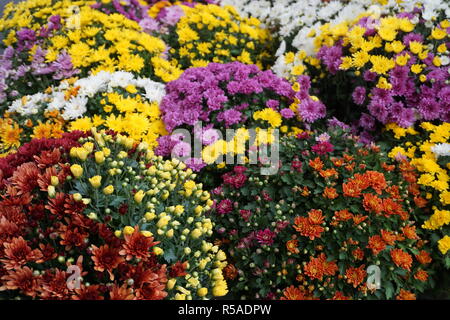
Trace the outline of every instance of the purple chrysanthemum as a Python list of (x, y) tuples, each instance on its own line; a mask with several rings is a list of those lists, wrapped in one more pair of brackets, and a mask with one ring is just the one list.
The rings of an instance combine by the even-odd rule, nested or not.
[(366, 96), (366, 91), (365, 87), (359, 86), (354, 89), (352, 96), (353, 100), (357, 105), (361, 105), (364, 103)]
[(321, 118), (325, 117), (326, 112), (326, 108), (324, 104), (323, 103), (319, 101), (315, 101), (309, 98), (310, 99), (303, 100), (298, 107), (298, 111), (303, 120), (307, 122), (311, 123)]

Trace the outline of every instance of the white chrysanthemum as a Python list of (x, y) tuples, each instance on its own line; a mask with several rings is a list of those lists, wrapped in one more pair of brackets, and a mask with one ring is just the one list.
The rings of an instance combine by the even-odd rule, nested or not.
[(440, 143), (438, 144), (437, 144), (432, 147), (431, 146), (431, 151), (437, 156), (435, 157), (446, 156), (450, 156), (450, 144), (448, 143)]
[[(156, 102), (159, 104), (165, 95), (165, 85), (151, 80), (147, 78), (135, 78), (132, 73), (120, 71), (113, 73), (102, 71), (94, 75), (84, 78), (78, 79), (75, 83), (71, 84), (67, 81), (62, 81), (58, 87), (53, 87), (50, 94), (39, 93), (14, 100), (7, 109), (8, 112), (16, 112), (23, 116), (35, 114), (41, 112), (59, 110), (64, 120), (73, 120), (86, 115), (88, 103), (93, 96), (100, 93), (112, 92), (114, 88), (120, 87), (125, 88), (130, 85), (136, 86), (142, 96), (150, 102)], [(95, 106), (90, 105), (90, 108), (101, 108), (101, 105)]]
[(79, 94), (84, 95), (91, 97), (95, 95), (99, 91), (106, 89), (106, 86), (112, 75), (108, 72), (102, 71), (97, 74), (89, 77), (80, 79), (75, 82), (75, 87), (80, 87)]
[(77, 96), (72, 98), (66, 103), (64, 111), (62, 117), (66, 120), (72, 120), (81, 117), (87, 110), (86, 105), (88, 101), (88, 97), (84, 96)]
[(165, 90), (165, 86), (161, 84), (157, 83), (153, 83), (145, 86), (144, 87), (146, 94), (145, 96), (148, 100), (153, 101), (160, 103), (166, 93)]
[(134, 75), (129, 72), (119, 71), (111, 74), (110, 77), (109, 83), (109, 87), (125, 87), (132, 83), (134, 80)]
[(40, 108), (39, 103), (43, 101), (44, 99), (48, 97), (48, 95), (42, 93), (38, 93), (33, 95), (25, 96), (23, 98), (17, 99), (11, 104), (7, 110), (9, 112), (16, 112), (20, 114), (21, 115), (30, 115), (38, 113)]
[(63, 109), (66, 103), (65, 95), (64, 92), (60, 91), (56, 91), (52, 96), (51, 101), (48, 105), (47, 110), (51, 111), (54, 110), (59, 110)]

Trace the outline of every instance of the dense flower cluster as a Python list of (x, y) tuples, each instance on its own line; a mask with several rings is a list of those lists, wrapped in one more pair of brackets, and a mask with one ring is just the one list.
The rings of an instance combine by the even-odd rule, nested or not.
[(11, 30), (4, 42), (8, 46), (0, 59), (0, 72), (3, 76), (0, 85), (0, 102), (26, 94), (31, 94), (44, 89), (60, 80), (68, 78), (75, 75), (84, 76), (102, 71), (108, 71), (113, 72), (119, 70), (128, 71), (138, 75), (166, 82), (177, 78), (181, 71), (168, 61), (164, 55), (166, 47), (163, 41), (157, 38), (141, 32), (141, 28), (137, 22), (130, 20), (119, 14), (108, 15), (84, 5), (76, 10), (80, 10), (64, 20), (61, 15), (53, 15), (49, 18), (49, 22), (37, 31), (27, 25), (18, 31)]
[(225, 64), (210, 63), (207, 67), (187, 69), (178, 80), (169, 83), (166, 88), (167, 92), (161, 103), (161, 111), (169, 133), (178, 127), (185, 126), (193, 127), (198, 121), (202, 121), (207, 125), (211, 124), (228, 128), (244, 123), (252, 117), (252, 112), (266, 108), (271, 108), (275, 110), (281, 110), (289, 107), (294, 97), (294, 92), (288, 82), (276, 76), (270, 71), (261, 71), (254, 65), (247, 65), (237, 62)]
[[(276, 76), (271, 70), (261, 71), (254, 65), (246, 65), (239, 62), (224, 64), (211, 63), (206, 67), (187, 69), (178, 80), (168, 83), (166, 88), (167, 92), (161, 103), (162, 118), (168, 131), (172, 132), (178, 128), (188, 128), (201, 142), (206, 148), (203, 152), (203, 161), (209, 164), (216, 161), (217, 157), (228, 152), (241, 153), (232, 150), (240, 149), (235, 143), (243, 144), (249, 139), (249, 135), (242, 126), (256, 125), (262, 128), (280, 128), (282, 132), (299, 132), (300, 121), (313, 122), (325, 116), (325, 106), (315, 97), (309, 95), (310, 82), (307, 76), (302, 78), (292, 87), (287, 81)], [(182, 157), (191, 155), (191, 150), (187, 142), (183, 141), (183, 137), (176, 134), (159, 138), (159, 145), (155, 153), (162, 155), (169, 155), (175, 148), (180, 149), (177, 154)], [(221, 128), (241, 128), (231, 142), (224, 141), (225, 131)], [(265, 140), (262, 135), (268, 134), (261, 131), (258, 141)], [(198, 167), (198, 159), (192, 167)]]
[(246, 0), (242, 1), (238, 0), (222, 0), (221, 4), (234, 6), (241, 15), (253, 16), (259, 19), (267, 26), (274, 30), (283, 41), (277, 53), (279, 55), (283, 54), (287, 47), (291, 47), (304, 49), (310, 54), (314, 53), (313, 35), (323, 23), (337, 24), (340, 22), (352, 19), (362, 13), (367, 11), (375, 2), (371, 0), (345, 1), (339, 1), (308, 0), (304, 1), (284, 0), (273, 1), (265, 0)]
[(450, 85), (450, 6), (448, 1), (432, 0), (23, 0), (5, 5), (0, 22), (0, 299), (213, 299), (217, 297), (294, 300), (309, 299), (429, 299), (450, 297)]
[(423, 9), (423, 20), (430, 21), (444, 12), (448, 17), (450, 11), (450, 7), (447, 3), (437, 0), (424, 0), (420, 1), (414, 0), (360, 0), (356, 1), (334, 0), (330, 1), (318, 0), (308, 0), (304, 1), (286, 0), (271, 1), (265, 0), (221, 0), (222, 5), (232, 5), (243, 15), (251, 15), (259, 19), (267, 26), (273, 30), (282, 41), (277, 51), (277, 60), (272, 69), (279, 75), (288, 76), (294, 64), (298, 66), (297, 70), (301, 68), (303, 57), (294, 62), (285, 62), (285, 51), (291, 55), (298, 51), (301, 57), (303, 51), (308, 55), (315, 55), (315, 36), (321, 33), (323, 26), (334, 26), (346, 21), (350, 21), (361, 15), (369, 14), (377, 17), (382, 14), (405, 12), (411, 12), (416, 5)]
[(362, 138), (366, 141), (372, 139), (372, 135), (377, 134), (380, 124), (395, 123), (405, 128), (420, 120), (439, 120), (449, 121), (450, 100), (448, 82), (450, 78), (447, 68), (450, 62), (447, 37), (450, 31), (450, 21), (439, 16), (434, 23), (424, 24), (421, 11), (418, 9), (413, 12), (387, 16), (376, 19), (365, 17), (352, 23), (345, 22), (330, 28), (322, 28), (322, 33), (314, 39), (320, 48), (317, 54), (321, 69), (313, 72), (322, 73), (315, 86), (321, 92), (320, 96), (331, 112), (342, 120), (353, 122), (355, 129), (364, 133)]
[(111, 73), (102, 71), (95, 75), (74, 81), (64, 81), (57, 87), (29, 96), (25, 96), (12, 102), (6, 110), (4, 119), (0, 120), (0, 153), (7, 153), (33, 138), (59, 138), (63, 132), (76, 130), (87, 131), (94, 127), (114, 130), (116, 132), (126, 134), (133, 139), (145, 141), (152, 149), (156, 146), (156, 138), (167, 133), (164, 124), (160, 118), (159, 104), (164, 94), (164, 85), (153, 81), (149, 79), (137, 78), (130, 72), (117, 72)]
[(174, 34), (165, 39), (170, 47), (171, 58), (178, 62), (179, 66), (183, 69), (191, 67), (205, 67), (209, 62), (224, 63), (238, 61), (248, 64), (256, 64), (261, 68), (267, 66), (271, 58), (271, 37), (269, 31), (261, 27), (258, 18), (241, 18), (233, 7), (229, 6), (221, 7), (214, 5), (205, 5), (199, 4), (194, 7), (179, 6), (184, 12), (175, 27)]
[(98, 9), (103, 12), (108, 14), (115, 13), (119, 13), (132, 20), (137, 21), (144, 31), (151, 34), (152, 33), (169, 34), (169, 27), (176, 25), (176, 24), (184, 13), (180, 5), (192, 7), (199, 3), (212, 3), (216, 2), (212, 0), (198, 1), (186, 0), (188, 1), (155, 1), (145, 0), (147, 1), (131, 0), (120, 1), (116, 0), (102, 0), (104, 1), (94, 3), (91, 7)]
[[(76, 132), (56, 140), (34, 140), (0, 162), (0, 167), (5, 174), (1, 179), (2, 193), (1, 217), (3, 250), (1, 257), (2, 266), (1, 289), (31, 297), (69, 299), (189, 299), (225, 295), (228, 289), (220, 270), (226, 265), (224, 253), (207, 240), (212, 235), (213, 223), (203, 214), (212, 204), (208, 192), (202, 190), (202, 186), (194, 181), (195, 175), (180, 162), (164, 161), (129, 137), (99, 133), (94, 130), (92, 136), (81, 136)], [(81, 268), (82, 283), (80, 287), (72, 289), (66, 285), (66, 263)]]
[[(450, 221), (450, 179), (449, 175), (450, 169), (450, 124), (446, 123), (438, 125), (434, 125), (428, 122), (424, 122), (415, 129), (411, 128), (406, 129), (393, 125), (387, 126), (387, 131), (394, 133), (391, 136), (391, 145), (394, 145), (389, 154), (390, 157), (398, 159), (407, 159), (412, 166), (416, 167), (420, 174), (417, 182), (424, 191), (426, 200), (416, 202), (419, 209), (419, 221), (423, 222), (421, 227), (427, 230), (431, 233), (437, 233), (436, 237), (429, 236), (434, 245), (437, 246), (445, 261), (445, 266), (450, 267), (450, 257), (447, 253), (450, 248), (450, 231), (449, 227)], [(433, 207), (431, 212), (419, 208)]]
[[(429, 252), (424, 248), (426, 242), (421, 239), (420, 229), (411, 218), (412, 207), (408, 199), (408, 190), (414, 187), (415, 175), (402, 165), (390, 164), (386, 156), (379, 155), (379, 147), (362, 148), (340, 130), (334, 129), (322, 134), (304, 134), (280, 140), (280, 173), (272, 176), (261, 176), (257, 167), (235, 166), (233, 170), (222, 176), (223, 184), (213, 191), (215, 204), (218, 238), (229, 254), (229, 264), (224, 271), (233, 292), (251, 298), (278, 298), (282, 295), (286, 299), (324, 298), (329, 299), (384, 299), (413, 297), (430, 285), (428, 265), (431, 261)], [(372, 265), (378, 266), (382, 272), (381, 287), (377, 289), (367, 284), (369, 274), (367, 268)]]

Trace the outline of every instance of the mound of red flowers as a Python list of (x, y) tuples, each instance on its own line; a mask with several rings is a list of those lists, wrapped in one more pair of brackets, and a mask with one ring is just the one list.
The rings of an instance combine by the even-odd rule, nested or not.
[(111, 229), (104, 224), (91, 219), (82, 213), (86, 205), (82, 199), (76, 199), (73, 194), (61, 192), (50, 192), (49, 186), (61, 184), (72, 178), (66, 156), (71, 147), (79, 146), (78, 140), (82, 135), (79, 131), (64, 135), (61, 139), (36, 139), (20, 148), (18, 152), (0, 160), (0, 285), (1, 295), (6, 298), (73, 299), (78, 300), (127, 299), (161, 299), (167, 296), (165, 290), (169, 268), (158, 263), (150, 248), (156, 244), (151, 237), (144, 237), (137, 227), (133, 234), (120, 238), (116, 237)]

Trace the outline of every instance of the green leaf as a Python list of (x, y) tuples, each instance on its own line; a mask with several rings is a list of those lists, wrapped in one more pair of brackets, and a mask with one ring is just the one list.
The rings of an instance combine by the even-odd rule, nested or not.
[(394, 293), (394, 289), (391, 282), (387, 282), (389, 283), (386, 283), (385, 288), (386, 299), (388, 299), (388, 300), (393, 297)]
[(175, 262), (177, 259), (176, 255), (174, 254), (174, 250), (172, 247), (164, 252), (164, 259), (169, 263)]

